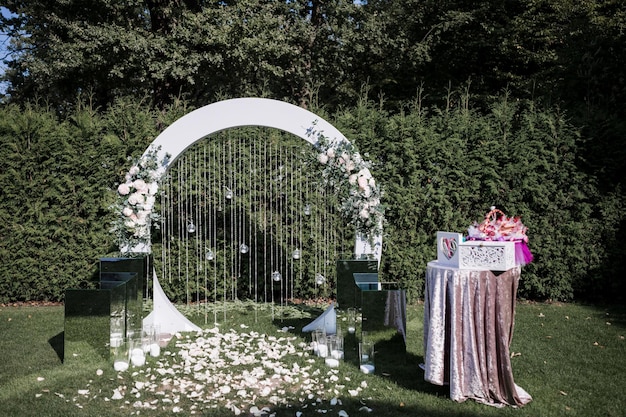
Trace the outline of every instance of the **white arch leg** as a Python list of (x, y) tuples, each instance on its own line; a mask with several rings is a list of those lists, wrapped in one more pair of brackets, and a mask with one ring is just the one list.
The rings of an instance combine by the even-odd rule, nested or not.
[(155, 270), (153, 270), (153, 309), (151, 313), (143, 319), (143, 326), (147, 327), (151, 325), (159, 326), (161, 333), (168, 333), (173, 335), (178, 332), (184, 332), (199, 331), (202, 329), (190, 321), (181, 313), (176, 308), (167, 297), (160, 284)]

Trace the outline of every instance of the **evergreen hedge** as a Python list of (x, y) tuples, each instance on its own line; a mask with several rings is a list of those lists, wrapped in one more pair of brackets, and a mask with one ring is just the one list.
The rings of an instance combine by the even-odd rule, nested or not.
[[(625, 285), (618, 278), (624, 275), (618, 238), (624, 224), (624, 194), (619, 188), (600, 192), (599, 179), (584, 173), (581, 150), (588, 141), (558, 108), (541, 108), (534, 103), (513, 101), (504, 93), (484, 112), (472, 108), (469, 97), (460, 94), (445, 108), (427, 107), (420, 96), (397, 114), (390, 114), (366, 98), (354, 106), (327, 117), (376, 164), (372, 173), (385, 190), (386, 218), (382, 271), (385, 281), (401, 282), (414, 300), (422, 296), (426, 262), (435, 258), (435, 235), (438, 230), (463, 232), (472, 221), (480, 221), (493, 204), (509, 215), (520, 215), (529, 228), (530, 246), (536, 261), (523, 269), (520, 296), (533, 299), (619, 301)], [(108, 230), (112, 214), (107, 209), (113, 199), (113, 191), (130, 164), (127, 158), (140, 155), (163, 128), (189, 111), (182, 102), (158, 114), (141, 103), (123, 100), (101, 112), (84, 103), (70, 114), (60, 116), (37, 102), (23, 107), (4, 105), (0, 110), (0, 303), (33, 300), (62, 301), (65, 289), (93, 287), (98, 258), (115, 252), (115, 243)]]

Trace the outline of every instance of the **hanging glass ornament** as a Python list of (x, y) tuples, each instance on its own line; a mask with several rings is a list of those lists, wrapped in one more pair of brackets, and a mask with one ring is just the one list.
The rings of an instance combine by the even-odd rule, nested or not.
[(297, 260), (300, 259), (301, 255), (301, 251), (299, 249), (295, 249), (292, 254), (293, 259)]
[(233, 194), (232, 190), (227, 187), (225, 187), (227, 191), (226, 190), (225, 197), (225, 198), (229, 200), (233, 198)]
[(311, 214), (311, 208), (310, 204), (306, 204), (304, 207), (304, 213), (306, 216), (310, 216)]
[(272, 277), (273, 281), (277, 282), (281, 281), (282, 277), (282, 276), (279, 271), (275, 271), (272, 273)]
[(214, 260), (214, 254), (212, 250), (210, 249), (208, 249), (205, 254), (205, 257), (207, 261), (211, 261)]
[(315, 281), (317, 285), (323, 285), (326, 281), (326, 280), (325, 276), (320, 273), (319, 273), (315, 275), (317, 276), (316, 277)]
[(249, 247), (244, 243), (242, 243), (239, 248), (240, 252), (240, 253), (245, 254), (249, 252)]
[(195, 233), (196, 229), (195, 224), (194, 226), (193, 220), (189, 219), (191, 220), (188, 221), (187, 228), (188, 233)]

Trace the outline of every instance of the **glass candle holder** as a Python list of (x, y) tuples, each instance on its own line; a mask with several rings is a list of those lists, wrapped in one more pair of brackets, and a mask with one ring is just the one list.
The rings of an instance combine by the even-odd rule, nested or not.
[(160, 356), (161, 347), (160, 343), (161, 339), (160, 327), (156, 325), (151, 327), (150, 342), (150, 347), (149, 352), (151, 357), (156, 357)]
[(364, 341), (359, 343), (359, 353), (360, 367), (360, 371), (367, 374), (374, 373), (375, 369), (374, 356), (374, 344), (368, 341)]
[(312, 332), (313, 342), (313, 346), (314, 354), (320, 357), (326, 357), (328, 353), (327, 338), (324, 329), (317, 329)]
[(146, 354), (143, 349), (142, 338), (136, 338), (131, 339), (130, 344), (130, 363), (135, 367), (140, 367), (144, 365), (146, 361)]
[(128, 347), (128, 343), (122, 339), (115, 347), (112, 347), (113, 363), (114, 370), (120, 372), (126, 371), (129, 367), (130, 357), (130, 353)]
[(355, 333), (356, 329), (356, 323), (357, 313), (356, 308), (348, 308), (347, 311), (347, 329), (348, 333), (353, 334)]
[(338, 346), (337, 348), (338, 342), (338, 338), (334, 335), (330, 335), (326, 338), (328, 350), (328, 353), (325, 359), (325, 364), (330, 367), (334, 368), (339, 366), (339, 359)]

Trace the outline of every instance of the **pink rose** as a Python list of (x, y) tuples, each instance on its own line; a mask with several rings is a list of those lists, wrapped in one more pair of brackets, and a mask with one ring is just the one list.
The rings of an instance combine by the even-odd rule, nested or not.
[(124, 216), (129, 217), (133, 214), (133, 210), (129, 207), (125, 207), (122, 212)]
[(118, 193), (121, 195), (128, 195), (130, 192), (130, 188), (129, 184), (125, 183), (123, 183), (118, 186)]
[(368, 187), (368, 180), (365, 176), (361, 176), (359, 177), (358, 178), (358, 185), (361, 190), (365, 190), (366, 187)]
[(318, 161), (322, 164), (326, 164), (328, 161), (328, 156), (325, 154), (320, 154), (318, 157)]
[(135, 192), (131, 194), (128, 199), (128, 203), (131, 205), (143, 204), (144, 200), (143, 196), (139, 193), (137, 192)]
[(144, 180), (140, 179), (138, 179), (133, 182), (133, 185), (137, 191), (143, 194), (147, 192), (148, 189), (146, 184)]

